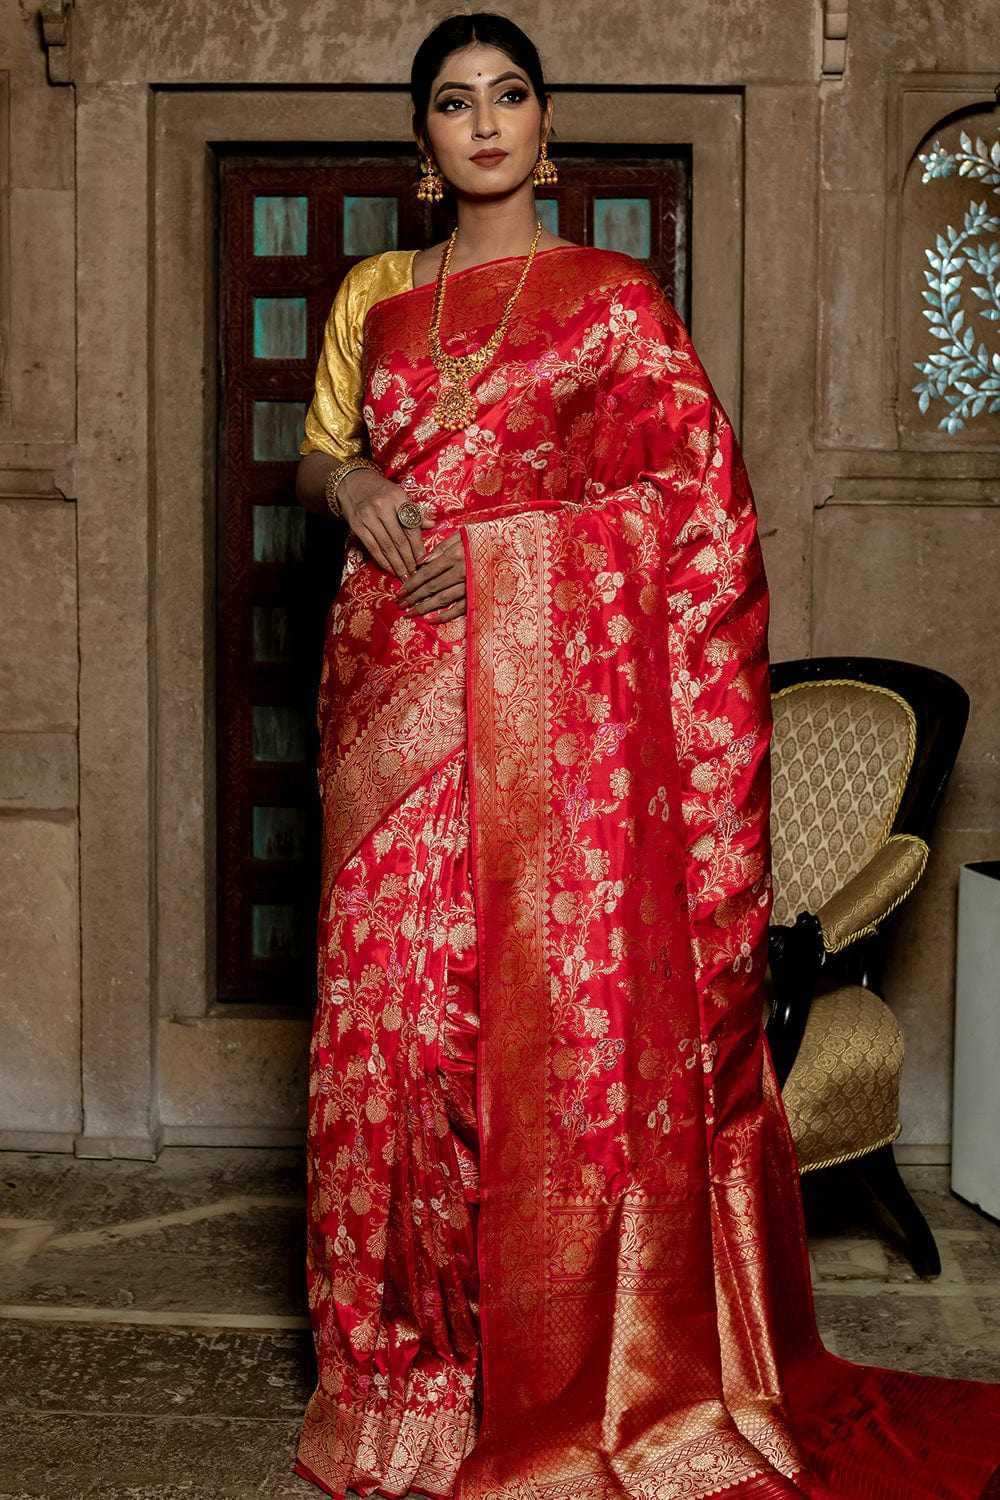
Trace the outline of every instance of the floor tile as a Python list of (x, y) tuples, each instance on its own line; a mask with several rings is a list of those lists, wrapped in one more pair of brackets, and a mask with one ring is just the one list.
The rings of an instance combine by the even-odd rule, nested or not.
[(72, 1231), (45, 1245), (15, 1272), (7, 1268), (2, 1280), (5, 1301), (161, 1309), (226, 1310), (287, 1315), (304, 1312), (304, 1207), (259, 1207), (251, 1205), (193, 1224), (172, 1225), (76, 1248)]
[(295, 1151), (221, 1150), (177, 1147), (164, 1150), (156, 1163), (120, 1161), (91, 1161), (44, 1154), (0, 1153), (0, 1217), (50, 1218), (64, 1230), (81, 1230), (163, 1214), (239, 1195), (301, 1198), (304, 1191), (303, 1154)]
[[(171, 1148), (156, 1163), (90, 1162), (40, 1155), (0, 1155), (0, 1302), (18, 1305), (18, 1316), (0, 1327), (0, 1500), (316, 1500), (320, 1492), (291, 1473), (298, 1426), (314, 1377), (309, 1334), (269, 1327), (267, 1320), (304, 1317), (302, 1162), (299, 1152), (217, 1151)], [(819, 1326), (834, 1352), (848, 1359), (935, 1374), (1000, 1381), (1000, 1226), (949, 1193), (947, 1168), (903, 1171), (938, 1237), (944, 1271), (937, 1282), (917, 1278), (893, 1220), (848, 1176), (810, 1185), (810, 1250)], [(184, 1319), (218, 1319), (219, 1327), (184, 1326)], [(264, 1326), (237, 1327), (251, 1316)]]
[(292, 1469), (299, 1425), (297, 1420), (238, 1420), (215, 1417), (109, 1415), (37, 1412), (20, 1414), (4, 1426), (4, 1482), (17, 1493), (49, 1500), (109, 1500), (110, 1495), (170, 1494), (228, 1500), (246, 1496), (304, 1495), (316, 1500), (316, 1489), (293, 1478)]
[(8, 1420), (23, 1412), (132, 1413), (272, 1419), (299, 1418), (315, 1381), (310, 1335), (131, 1329), (10, 1323), (3, 1332), (3, 1363), (0, 1369), (0, 1410)]

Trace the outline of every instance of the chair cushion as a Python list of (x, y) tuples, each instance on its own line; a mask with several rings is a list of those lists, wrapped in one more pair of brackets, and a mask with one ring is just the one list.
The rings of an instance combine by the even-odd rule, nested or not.
[(897, 1139), (900, 1128), (898, 1116), (899, 1084), (904, 1048), (900, 1028), (890, 1010), (878, 996), (858, 985), (845, 985), (814, 997), (801, 1047), (782, 1094), (802, 1173), (862, 1156)]
[(914, 712), (900, 695), (880, 687), (851, 681), (823, 680), (793, 684), (774, 695), (774, 735), (772, 749), (774, 923), (791, 925), (801, 910), (816, 911), (852, 878), (889, 835), (914, 755), (916, 734)]

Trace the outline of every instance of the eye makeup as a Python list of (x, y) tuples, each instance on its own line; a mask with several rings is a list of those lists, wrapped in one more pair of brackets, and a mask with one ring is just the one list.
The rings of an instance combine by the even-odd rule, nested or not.
[[(456, 113), (467, 108), (471, 107), (471, 102), (465, 94), (451, 96), (436, 101), (434, 107), (438, 113)], [(506, 90), (494, 100), (494, 104), (507, 104), (516, 106), (525, 102), (529, 98), (530, 90), (520, 87), (515, 87)]]
[[(475, 93), (476, 85), (470, 83), (457, 81), (445, 81), (439, 86), (434, 95), (435, 105), (441, 100), (441, 96), (447, 93), (453, 95), (458, 94), (465, 95)], [(521, 73), (516, 72), (507, 72), (487, 81), (486, 86), (490, 90), (504, 83), (514, 83), (526, 92), (530, 92), (530, 86)]]

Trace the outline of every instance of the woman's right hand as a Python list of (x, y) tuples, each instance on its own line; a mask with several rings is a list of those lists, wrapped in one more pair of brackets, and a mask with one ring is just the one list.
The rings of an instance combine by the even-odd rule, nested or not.
[[(426, 553), (421, 529), (402, 527), (397, 516), (397, 509), (410, 498), (402, 488), (371, 469), (359, 468), (348, 473), (337, 487), (337, 499), (342, 513), (351, 530), (379, 567), (403, 581), (411, 575)], [(424, 520), (424, 528), (433, 522)]]

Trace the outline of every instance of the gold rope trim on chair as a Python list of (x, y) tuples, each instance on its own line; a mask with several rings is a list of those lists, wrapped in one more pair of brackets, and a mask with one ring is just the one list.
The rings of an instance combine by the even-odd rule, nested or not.
[(901, 1133), (902, 1126), (898, 1124), (894, 1131), (883, 1139), (876, 1141), (872, 1144), (852, 1151), (833, 1156), (827, 1159), (799, 1167), (801, 1177), (808, 1173), (844, 1164), (864, 1157), (894, 1143)]
[[(875, 933), (879, 925), (907, 898), (922, 876), (929, 856), (929, 845), (916, 835), (894, 834), (877, 849), (867, 864), (815, 914), (820, 923), (824, 948), (830, 954), (839, 952), (861, 937)], [(888, 853), (892, 858), (882, 859)]]

